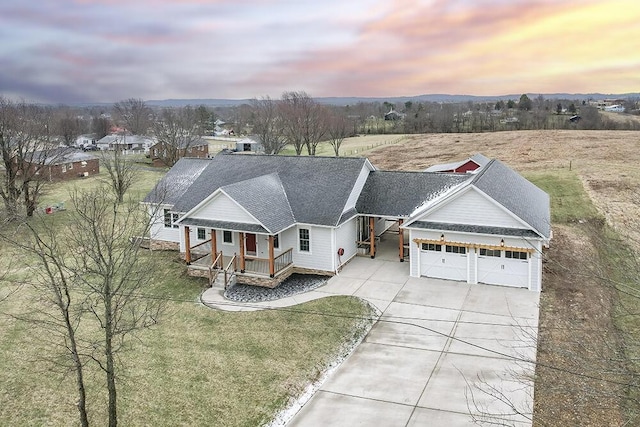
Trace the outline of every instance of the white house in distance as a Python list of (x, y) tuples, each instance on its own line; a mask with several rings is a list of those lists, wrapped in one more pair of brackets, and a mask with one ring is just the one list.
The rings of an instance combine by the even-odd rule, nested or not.
[(381, 243), (380, 236), (393, 224), (400, 230), (393, 238), (399, 261), (410, 261), (410, 275), (525, 288), (540, 292), (542, 280), (542, 251), (551, 238), (549, 199), (547, 194), (498, 160), (490, 160), (474, 171), (464, 173), (380, 171), (365, 158), (284, 156), (220, 154), (212, 159), (181, 159), (143, 200), (155, 215), (151, 235), (152, 247), (180, 250), (189, 266), (189, 274), (214, 277), (221, 272), (239, 282), (271, 287), (276, 286), (293, 272), (335, 275), (347, 261), (358, 255), (374, 257)]

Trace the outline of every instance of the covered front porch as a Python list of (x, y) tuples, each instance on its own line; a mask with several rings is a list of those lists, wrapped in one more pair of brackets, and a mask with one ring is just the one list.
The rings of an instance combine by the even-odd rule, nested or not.
[[(192, 244), (193, 226), (185, 225), (183, 230), (185, 254), (185, 260), (188, 266), (188, 274), (208, 278), (210, 286), (217, 284), (227, 287), (236, 282), (258, 286), (275, 287), (289, 276), (293, 269), (293, 259), (292, 248), (280, 249), (279, 236), (225, 229), (196, 227), (197, 244)], [(267, 248), (258, 249), (258, 241), (267, 241)], [(202, 241), (203, 235), (209, 236), (207, 240)], [(223, 242), (218, 242), (221, 235)]]

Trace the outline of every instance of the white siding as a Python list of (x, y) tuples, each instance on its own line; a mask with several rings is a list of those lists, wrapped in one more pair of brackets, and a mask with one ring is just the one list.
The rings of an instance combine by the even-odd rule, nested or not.
[(435, 210), (418, 220), (426, 221), (487, 226), (523, 228), (525, 225), (501, 207), (476, 190), (471, 188)]
[(362, 168), (345, 206), (343, 212), (355, 207), (356, 203), (365, 184), (370, 172), (369, 166), (365, 163)]
[(194, 218), (200, 218), (212, 220), (228, 221), (232, 222), (258, 224), (259, 223), (234, 201), (224, 194), (219, 194), (211, 200), (190, 214), (189, 217)]
[(150, 238), (154, 240), (159, 240), (173, 242), (179, 242), (180, 238), (178, 228), (166, 227), (164, 225), (164, 212), (163, 208), (158, 209), (155, 207), (149, 207), (149, 215), (153, 215), (152, 224), (150, 228)]
[[(326, 227), (316, 227), (308, 225), (300, 225), (295, 228), (295, 237), (293, 243), (293, 261), (294, 265), (299, 267), (327, 271), (333, 271), (332, 236), (333, 229)], [(301, 252), (299, 249), (298, 238), (298, 230), (302, 228), (310, 229), (310, 240), (311, 250), (308, 252)]]
[(542, 242), (537, 242), (536, 247), (536, 251), (531, 254), (530, 265), (530, 290), (535, 291), (541, 291), (542, 287)]
[[(357, 252), (357, 246), (356, 242), (357, 238), (357, 218), (353, 218), (352, 220), (342, 224), (339, 228), (335, 229), (336, 237), (336, 247), (334, 251), (335, 257), (335, 266), (338, 267), (352, 258)], [(341, 256), (339, 258), (337, 252), (339, 248), (343, 248), (345, 253)]]

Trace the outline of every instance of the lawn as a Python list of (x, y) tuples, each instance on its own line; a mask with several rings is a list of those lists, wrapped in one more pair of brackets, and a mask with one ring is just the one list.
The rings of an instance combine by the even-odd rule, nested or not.
[[(140, 298), (164, 298), (167, 302), (167, 311), (157, 326), (138, 335), (122, 358), (123, 370), (119, 378), (119, 424), (129, 426), (185, 425), (254, 426), (267, 422), (295, 396), (318, 377), (328, 364), (364, 332), (371, 313), (369, 306), (354, 297), (334, 297), (311, 302), (288, 309), (237, 313), (215, 311), (197, 303), (206, 281), (187, 276), (185, 266), (176, 252), (155, 251), (144, 253), (162, 261), (159, 268), (149, 272), (153, 283)], [(11, 316), (27, 313), (41, 295), (37, 295), (31, 287), (24, 285), (0, 304), (0, 425), (41, 425), (64, 426), (77, 424), (73, 375), (52, 363), (54, 336), (43, 336), (38, 329)], [(67, 211), (46, 215), (46, 220), (60, 225), (68, 220), (69, 191), (74, 188), (88, 188), (99, 183), (106, 175), (50, 186), (40, 204), (66, 202)], [(104, 400), (104, 378), (93, 368), (87, 374), (91, 423), (102, 424), (106, 418)], [(29, 279), (29, 268), (38, 268), (32, 259), (0, 242), (1, 270), (12, 269), (12, 280)], [(142, 171), (138, 182), (129, 195), (139, 198), (149, 190), (161, 175), (154, 171)], [(15, 285), (4, 279), (1, 292)]]

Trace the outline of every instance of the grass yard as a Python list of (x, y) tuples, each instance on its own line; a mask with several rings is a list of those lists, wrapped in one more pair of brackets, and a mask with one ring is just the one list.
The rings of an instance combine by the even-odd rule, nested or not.
[[(157, 270), (149, 272), (154, 283), (142, 297), (166, 298), (167, 311), (157, 326), (138, 335), (122, 358), (123, 369), (119, 378), (119, 416), (121, 425), (134, 426), (182, 425), (253, 426), (269, 421), (292, 397), (297, 395), (325, 369), (327, 365), (366, 330), (372, 310), (360, 300), (352, 297), (334, 297), (306, 303), (290, 309), (236, 313), (214, 311), (197, 303), (206, 281), (186, 276), (186, 267), (176, 252), (155, 251), (143, 253), (161, 261)], [(78, 425), (74, 376), (53, 363), (55, 336), (42, 334), (38, 329), (11, 316), (28, 312), (41, 297), (25, 284), (0, 305), (0, 425), (23, 426), (47, 425), (54, 426)], [(0, 242), (2, 272), (9, 268), (13, 271), (1, 284), (1, 293), (15, 286), (6, 279), (19, 280), (29, 278), (29, 268), (38, 268), (33, 260)], [(87, 372), (90, 417), (93, 424), (103, 424), (106, 417), (104, 377), (94, 367)], [(51, 185), (40, 204), (67, 202), (66, 208), (70, 210), (68, 194), (72, 188), (87, 188), (97, 184), (104, 176)], [(138, 182), (130, 194), (139, 198), (147, 192), (161, 175), (154, 171), (142, 171)], [(46, 220), (61, 224), (68, 220), (68, 211), (46, 215)]]

